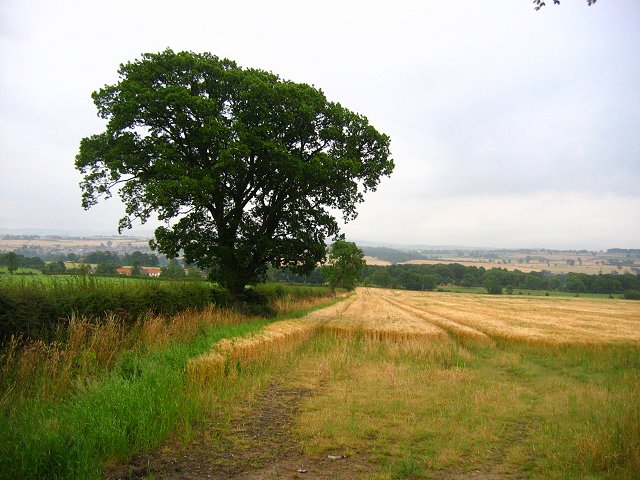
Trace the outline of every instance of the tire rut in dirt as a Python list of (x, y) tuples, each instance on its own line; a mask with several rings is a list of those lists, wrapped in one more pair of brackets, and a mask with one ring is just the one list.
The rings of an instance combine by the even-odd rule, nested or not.
[(308, 397), (311, 391), (307, 389), (288, 387), (272, 382), (265, 387), (236, 418), (231, 420), (231, 424), (226, 426), (213, 416), (209, 425), (204, 428), (185, 446), (178, 440), (170, 441), (158, 450), (132, 459), (128, 464), (115, 467), (106, 472), (104, 479), (140, 479), (148, 477), (179, 480), (200, 478), (223, 479), (238, 478), (249, 471), (262, 468), (283, 458), (301, 456), (301, 448), (294, 439), (292, 430), (304, 398)]

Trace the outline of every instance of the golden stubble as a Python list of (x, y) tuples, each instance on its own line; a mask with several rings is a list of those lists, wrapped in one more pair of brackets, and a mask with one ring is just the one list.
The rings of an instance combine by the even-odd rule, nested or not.
[(191, 361), (188, 369), (191, 380), (201, 383), (225, 369), (225, 364), (257, 358), (264, 353), (281, 352), (303, 342), (315, 332), (322, 332), (338, 337), (369, 339), (379, 341), (400, 342), (413, 350), (428, 349), (430, 344), (443, 342), (452, 337), (458, 340), (469, 340), (492, 347), (497, 339), (550, 346), (578, 344), (603, 345), (613, 343), (640, 344), (640, 303), (620, 300), (561, 297), (521, 297), (459, 294), (436, 292), (420, 292), (380, 289), (359, 288), (354, 295), (344, 301), (327, 308), (316, 311), (300, 319), (275, 322), (256, 335), (234, 340), (225, 340), (214, 346), (211, 352)]
[(640, 303), (622, 300), (563, 297), (530, 297), (474, 295), (435, 292), (424, 295), (415, 292), (382, 290), (379, 294), (416, 311), (420, 315), (432, 322), (447, 321), (449, 331), (463, 327), (471, 328), (492, 337), (528, 343), (559, 344), (579, 344), (640, 343)]

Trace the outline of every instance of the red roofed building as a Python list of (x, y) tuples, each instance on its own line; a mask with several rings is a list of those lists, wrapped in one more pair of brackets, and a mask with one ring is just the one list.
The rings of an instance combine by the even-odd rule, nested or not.
[(159, 267), (141, 267), (140, 270), (142, 276), (146, 275), (150, 277), (159, 277), (161, 273), (161, 268)]
[[(161, 269), (160, 267), (140, 267), (140, 276), (147, 276), (156, 278), (160, 277)], [(133, 267), (129, 266), (125, 266), (116, 269), (116, 272), (121, 275), (130, 276), (133, 274)]]

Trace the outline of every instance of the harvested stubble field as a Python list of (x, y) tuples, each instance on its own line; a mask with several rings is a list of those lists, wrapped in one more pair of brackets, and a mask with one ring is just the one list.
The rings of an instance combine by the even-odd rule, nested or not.
[(221, 412), (214, 412), (189, 444), (179, 439), (110, 472), (107, 477), (157, 478), (316, 479), (358, 478), (379, 479), (414, 478), (456, 479), (539, 478), (640, 478), (640, 303), (616, 300), (541, 297), (533, 298), (361, 289), (345, 301), (298, 319), (273, 323), (249, 337), (222, 341), (208, 353), (192, 360), (187, 371), (191, 384), (205, 392), (215, 377), (255, 385), (246, 399)]
[[(3, 381), (17, 376), (1, 396), (3, 436), (0, 478), (106, 478), (331, 479), (514, 479), (537, 478), (640, 479), (640, 302), (568, 297), (501, 296), (362, 289), (325, 309), (272, 322), (217, 310), (181, 314), (173, 318), (149, 317), (134, 330), (123, 330), (115, 319), (100, 326), (73, 324), (66, 344), (34, 344), (22, 353), (16, 368), (3, 371)], [(292, 302), (282, 298), (276, 309), (283, 313), (315, 306), (325, 298)], [(11, 464), (10, 452), (25, 465)], [(18, 382), (25, 374), (32, 382)]]
[(423, 293), (404, 291), (378, 291), (377, 295), (398, 309), (412, 312), (413, 316), (442, 327), (459, 336), (484, 334), (496, 339), (512, 340), (520, 342), (550, 344), (577, 344), (632, 343), (640, 345), (640, 309), (637, 303), (622, 300), (584, 299), (568, 297), (523, 297), (484, 295), (464, 295), (449, 293)]
[[(431, 265), (443, 264), (446, 265), (454, 263), (460, 264), (466, 266), (482, 267), (486, 269), (497, 268), (506, 269), (511, 271), (516, 270), (523, 272), (532, 272), (547, 271), (557, 274), (580, 273), (591, 275), (614, 273), (634, 273), (631, 266), (622, 266), (619, 268), (613, 265), (597, 264), (594, 262), (586, 262), (582, 264), (568, 265), (564, 259), (546, 263), (532, 262), (534, 263), (504, 263), (498, 260), (493, 261), (473, 260), (462, 258), (453, 258), (444, 260), (413, 260), (401, 263), (418, 265), (422, 264)], [(367, 261), (368, 265), (389, 265), (389, 262), (380, 261), (379, 259), (372, 259), (371, 263)]]

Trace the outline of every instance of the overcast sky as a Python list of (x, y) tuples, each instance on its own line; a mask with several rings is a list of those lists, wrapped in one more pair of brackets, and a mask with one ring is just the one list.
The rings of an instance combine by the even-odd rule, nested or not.
[(0, 0), (0, 228), (45, 228), (72, 231), (114, 232), (124, 207), (115, 198), (86, 212), (81, 207), (80, 175), (73, 167), (80, 139), (104, 129), (89, 95), (93, 90), (117, 81), (118, 64), (163, 49), (205, 51), (321, 88), (330, 99), (366, 116), (379, 131), (389, 134), (396, 171), (359, 207), (360, 216), (343, 228), (349, 239), (396, 244), (455, 245), (601, 249), (613, 247), (640, 248), (640, 0), (601, 0), (590, 8), (584, 0), (565, 0), (535, 13), (531, 0), (324, 1), (320, 2), (283, 1), (89, 1)]

